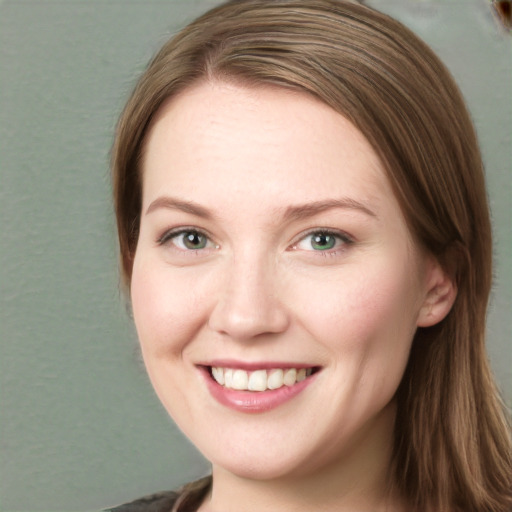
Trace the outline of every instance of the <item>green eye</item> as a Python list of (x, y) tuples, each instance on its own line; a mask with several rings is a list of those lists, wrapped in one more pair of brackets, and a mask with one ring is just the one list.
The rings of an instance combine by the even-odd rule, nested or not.
[(181, 251), (199, 251), (205, 249), (215, 248), (216, 246), (206, 234), (194, 229), (183, 229), (179, 230), (170, 230), (158, 239), (159, 245), (171, 244)]
[(293, 247), (294, 249), (303, 251), (318, 252), (326, 252), (333, 254), (340, 250), (345, 249), (353, 243), (352, 237), (341, 231), (320, 230), (316, 231), (312, 231), (308, 234), (304, 235)]
[(198, 250), (203, 249), (207, 246), (208, 242), (207, 237), (195, 231), (187, 231), (189, 232), (184, 232), (176, 236), (176, 242), (178, 246), (183, 245), (186, 249), (193, 250)]
[(311, 246), (314, 250), (321, 251), (329, 250), (335, 247), (337, 241), (335, 236), (331, 234), (327, 233), (313, 233), (310, 237), (311, 242)]
[(311, 237), (311, 247), (317, 251), (327, 251), (333, 248), (336, 244), (336, 238), (328, 233), (314, 233)]

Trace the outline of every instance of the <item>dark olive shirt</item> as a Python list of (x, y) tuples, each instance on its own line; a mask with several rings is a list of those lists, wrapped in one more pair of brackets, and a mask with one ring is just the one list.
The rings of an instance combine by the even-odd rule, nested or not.
[(211, 477), (207, 477), (187, 485), (176, 491), (168, 491), (156, 493), (139, 498), (131, 502), (107, 509), (103, 512), (196, 512), (210, 489), (211, 485)]

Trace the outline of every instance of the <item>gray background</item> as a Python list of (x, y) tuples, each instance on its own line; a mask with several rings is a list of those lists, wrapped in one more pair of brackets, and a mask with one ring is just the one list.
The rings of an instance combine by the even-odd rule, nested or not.
[[(76, 0), (0, 1), (0, 207), (2, 228), (0, 242), (0, 428), (0, 511), (92, 510), (119, 503), (149, 492), (171, 488), (207, 472), (207, 465), (177, 430), (156, 399), (140, 363), (134, 331), (118, 288), (117, 259), (108, 170), (108, 155), (116, 118), (136, 78), (154, 52), (174, 31), (218, 1), (168, 0)], [(512, 294), (511, 170), (512, 166), (512, 36), (501, 30), (492, 14), (488, 0), (375, 0), (369, 3), (397, 17), (429, 42), (451, 68), (469, 104), (483, 147), (495, 231), (496, 275), (489, 322), (489, 350), (493, 367), (508, 404), (512, 404), (511, 316)]]

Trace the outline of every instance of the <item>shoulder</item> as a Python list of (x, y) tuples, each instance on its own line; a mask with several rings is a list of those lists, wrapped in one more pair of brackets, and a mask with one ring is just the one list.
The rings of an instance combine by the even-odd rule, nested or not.
[(166, 491), (145, 496), (137, 499), (131, 502), (107, 509), (103, 512), (170, 512), (179, 496), (179, 493), (175, 491)]

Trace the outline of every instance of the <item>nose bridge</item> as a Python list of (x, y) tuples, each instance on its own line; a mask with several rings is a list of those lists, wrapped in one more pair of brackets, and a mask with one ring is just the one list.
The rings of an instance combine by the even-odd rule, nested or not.
[(212, 329), (240, 340), (250, 339), (266, 333), (276, 333), (284, 331), (288, 324), (288, 316), (286, 310), (279, 297), (279, 274), (276, 262), (263, 251), (254, 251), (250, 250), (234, 253), (225, 270), (217, 302), (211, 314), (209, 324)]

